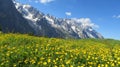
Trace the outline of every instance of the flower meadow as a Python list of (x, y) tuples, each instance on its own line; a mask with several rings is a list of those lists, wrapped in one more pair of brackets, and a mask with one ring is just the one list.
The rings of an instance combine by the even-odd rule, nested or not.
[(66, 39), (54, 38), (50, 38), (40, 37), (30, 36), (26, 34), (5, 34), (1, 33), (0, 36), (0, 67), (120, 67), (120, 41), (109, 39), (78, 39), (80, 40), (74, 39)]

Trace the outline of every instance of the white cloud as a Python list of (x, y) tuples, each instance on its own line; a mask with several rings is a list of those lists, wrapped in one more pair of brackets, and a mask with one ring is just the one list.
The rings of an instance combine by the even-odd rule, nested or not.
[(55, 0), (29, 0), (29, 2), (33, 2), (38, 3), (46, 4), (51, 2)]
[(65, 12), (65, 13), (67, 16), (71, 16), (73, 14), (70, 12)]
[(39, 0), (39, 2), (43, 4), (49, 3), (55, 0)]
[(115, 18), (120, 19), (120, 15), (114, 15), (113, 18)]
[(78, 18), (71, 18), (78, 23), (81, 23), (83, 27), (88, 27), (86, 26), (94, 28), (99, 28), (99, 26), (93, 23), (90, 18), (82, 18), (76, 19)]

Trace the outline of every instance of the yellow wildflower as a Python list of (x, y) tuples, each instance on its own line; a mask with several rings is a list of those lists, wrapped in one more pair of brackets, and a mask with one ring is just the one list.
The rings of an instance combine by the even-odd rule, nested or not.
[(47, 65), (47, 62), (44, 62), (43, 65)]
[(51, 59), (48, 59), (48, 63), (52, 62), (51, 61)]

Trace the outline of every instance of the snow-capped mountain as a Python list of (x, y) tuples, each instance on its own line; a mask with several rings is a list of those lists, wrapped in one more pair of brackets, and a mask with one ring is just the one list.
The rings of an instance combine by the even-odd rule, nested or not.
[(95, 31), (91, 26), (86, 24), (80, 21), (82, 20), (78, 19), (74, 19), (76, 18), (71, 19), (67, 19), (57, 18), (48, 14), (45, 14), (39, 11), (33, 7), (29, 5), (25, 5), (15, 2), (14, 2), (16, 9), (22, 14), (25, 19), (27, 19), (28, 22), (32, 28), (35, 28), (33, 29), (37, 32), (34, 34), (42, 36), (55, 37), (70, 38), (103, 38), (103, 36)]
[(27, 21), (21, 14), (22, 13), (19, 13), (14, 4), (12, 0), (0, 0), (0, 26), (2, 30), (2, 32), (7, 33), (25, 33), (29, 34), (30, 33), (34, 33), (35, 32), (33, 28), (29, 25)]

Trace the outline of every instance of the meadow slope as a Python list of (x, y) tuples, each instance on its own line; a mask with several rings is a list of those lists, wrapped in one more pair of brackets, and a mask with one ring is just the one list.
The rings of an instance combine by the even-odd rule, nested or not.
[(18, 34), (2, 34), (1, 32), (0, 37), (0, 67), (120, 67), (120, 41), (109, 39), (82, 39), (78, 40), (70, 39), (64, 39), (52, 38), (38, 37), (26, 35)]

